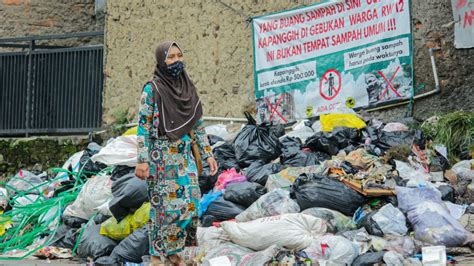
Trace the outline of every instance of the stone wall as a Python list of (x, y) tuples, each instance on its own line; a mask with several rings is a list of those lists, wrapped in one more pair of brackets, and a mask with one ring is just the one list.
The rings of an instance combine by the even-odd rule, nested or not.
[[(260, 15), (310, 4), (318, 1), (278, 0), (273, 1), (253, 0), (229, 0), (225, 1), (207, 0), (202, 1), (190, 0), (163, 1), (147, 0), (142, 1), (124, 0), (107, 2), (108, 15), (106, 19), (106, 82), (104, 102), (104, 121), (111, 124), (119, 114), (127, 114), (130, 120), (134, 119), (137, 111), (139, 94), (144, 82), (151, 78), (154, 64), (154, 49), (160, 40), (171, 39), (178, 40), (184, 49), (188, 72), (196, 84), (204, 104), (205, 114), (215, 116), (242, 117), (242, 111), (253, 104), (253, 67), (251, 34), (251, 26), (246, 24), (245, 17)], [(414, 28), (416, 85), (425, 84), (426, 91), (434, 88), (428, 49), (435, 46), (443, 49), (436, 54), (443, 93), (415, 102), (415, 116), (426, 117), (438, 112), (445, 112), (460, 109), (473, 110), (473, 68), (474, 50), (456, 50), (453, 46), (453, 26), (445, 25), (453, 20), (450, 0), (412, 1), (413, 24)], [(407, 106), (375, 113), (382, 118), (391, 118), (405, 115)]]
[[(1, 38), (16, 37), (34, 35), (57, 34), (61, 34), (73, 32), (98, 31), (104, 31), (105, 14), (102, 12), (96, 12), (95, 4), (96, 0), (0, 0), (0, 34)], [(59, 45), (73, 45), (102, 42), (102, 40), (82, 38), (84, 39), (74, 39), (61, 41), (49, 42)], [(36, 44), (43, 44), (47, 41), (43, 41)]]

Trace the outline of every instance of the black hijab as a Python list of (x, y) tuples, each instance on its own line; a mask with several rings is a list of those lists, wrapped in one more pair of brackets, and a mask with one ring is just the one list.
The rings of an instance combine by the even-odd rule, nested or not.
[(155, 52), (156, 60), (156, 65), (152, 82), (154, 93), (155, 103), (158, 104), (159, 112), (159, 134), (167, 136), (169, 140), (176, 141), (186, 134), (188, 134), (196, 123), (203, 115), (202, 106), (198, 95), (195, 86), (189, 78), (185, 70), (176, 79), (167, 73), (167, 66), (165, 62), (170, 48), (175, 45), (182, 51), (178, 44), (173, 41), (167, 41), (162, 43), (157, 47)]

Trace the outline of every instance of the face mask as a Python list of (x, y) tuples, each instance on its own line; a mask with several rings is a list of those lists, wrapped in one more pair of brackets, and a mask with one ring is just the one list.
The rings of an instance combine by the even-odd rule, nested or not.
[(175, 78), (178, 78), (183, 71), (185, 67), (184, 63), (181, 61), (179, 60), (167, 66), (167, 71), (169, 75)]

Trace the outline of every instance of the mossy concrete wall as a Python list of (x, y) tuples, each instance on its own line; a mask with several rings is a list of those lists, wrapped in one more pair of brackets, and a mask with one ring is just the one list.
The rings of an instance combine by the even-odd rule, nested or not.
[[(172, 39), (179, 41), (184, 49), (188, 72), (196, 84), (203, 103), (206, 115), (234, 117), (242, 117), (242, 111), (254, 105), (253, 84), (252, 29), (244, 20), (249, 16), (256, 16), (293, 8), (319, 1), (277, 0), (272, 1), (256, 0), (229, 0), (225, 1), (209, 0), (182, 0), (168, 1), (146, 0), (141, 1), (129, 0), (107, 1), (106, 34), (106, 61), (105, 72), (106, 76), (104, 102), (104, 121), (109, 124), (124, 114), (132, 121), (136, 116), (139, 94), (144, 83), (151, 78), (154, 66), (154, 49), (161, 40)], [(415, 102), (415, 115), (424, 118), (438, 112), (445, 112), (459, 109), (473, 110), (474, 49), (459, 50), (454, 48), (453, 43), (454, 39), (453, 26), (448, 24), (453, 20), (450, 0), (436, 0), (424, 1), (412, 0), (412, 20), (413, 26), (416, 85), (425, 84), (426, 91), (434, 88), (434, 81), (429, 58), (428, 48), (438, 47), (443, 49), (436, 56), (438, 63), (442, 94)], [(377, 116), (390, 119), (405, 115), (407, 106), (377, 113)]]

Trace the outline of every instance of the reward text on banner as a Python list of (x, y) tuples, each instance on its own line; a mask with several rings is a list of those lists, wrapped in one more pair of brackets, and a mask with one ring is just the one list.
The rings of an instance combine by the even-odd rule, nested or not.
[(259, 17), (253, 19), (253, 33), (255, 93), (257, 101), (258, 119), (262, 121), (285, 122), (337, 111), (338, 106), (344, 105), (349, 100), (357, 107), (375, 106), (388, 102), (404, 100), (411, 97), (413, 85), (412, 44), (410, 21), (409, 0), (352, 0), (338, 1), (334, 0), (306, 7)]

